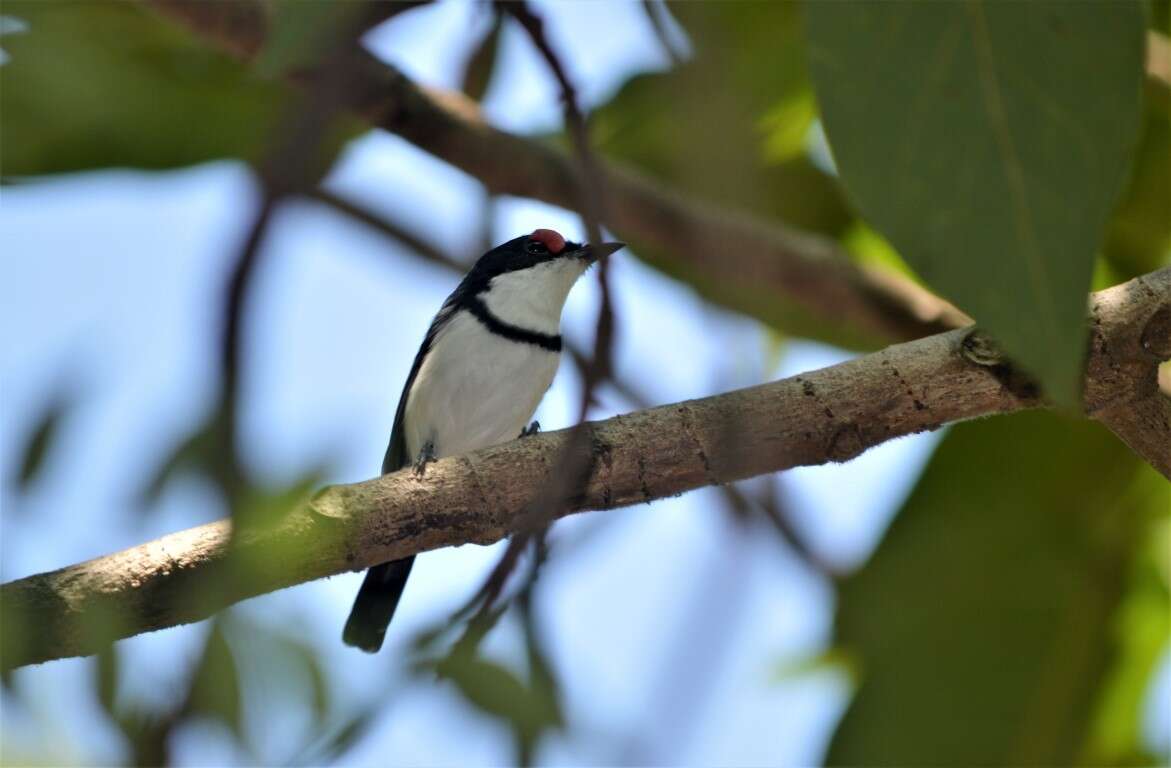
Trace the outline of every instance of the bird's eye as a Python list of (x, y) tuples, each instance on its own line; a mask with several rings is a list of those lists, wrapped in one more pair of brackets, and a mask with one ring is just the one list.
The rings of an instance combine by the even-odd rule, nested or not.
[(548, 253), (548, 250), (545, 244), (540, 241), (535, 240), (528, 242), (526, 249), (528, 253), (536, 255), (543, 255)]

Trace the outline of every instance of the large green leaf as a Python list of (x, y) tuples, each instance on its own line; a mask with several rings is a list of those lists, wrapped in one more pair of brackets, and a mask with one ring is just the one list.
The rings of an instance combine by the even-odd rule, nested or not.
[(1061, 404), (1076, 404), (1084, 349), (1085, 294), (1089, 290), (1094, 258), (1130, 164), (1141, 114), (1145, 18), (1138, 2), (997, 3), (973, 0), (964, 3), (864, 2), (813, 2), (806, 4), (811, 69), (826, 130), (842, 179), (863, 216), (880, 231), (931, 286), (952, 300), (998, 337), (1008, 352), (1041, 380), (1047, 394)]
[(5, 177), (57, 173), (116, 166), (156, 169), (175, 167), (223, 157), (258, 158), (291, 96), (286, 85), (252, 76), (244, 65), (201, 44), (182, 29), (133, 3), (104, 0), (5, 0), (3, 14), (22, 20), (28, 29), (0, 38), (9, 59), (0, 69), (0, 92), (4, 95), (0, 117), (0, 169)]
[[(832, 741), (828, 764), (913, 765), (1060, 765), (1120, 759), (1119, 733), (1130, 733), (1129, 755), (1138, 755), (1134, 728), (1119, 726), (1119, 717), (1134, 727), (1144, 689), (1133, 680), (1148, 680), (1168, 623), (1166, 586), (1154, 586), (1159, 597), (1138, 602), (1156, 625), (1154, 646), (1129, 634), (1136, 603), (1126, 597), (1151, 582), (1136, 576), (1151, 533), (1171, 509), (1171, 486), (1099, 426), (1037, 412), (956, 426), (946, 437), (872, 559), (842, 586), (836, 624), (837, 641), (860, 663), (861, 685)], [(1118, 664), (1130, 685), (1108, 682)], [(1102, 710), (1102, 702), (1112, 697), (1112, 714)], [(1114, 741), (1095, 733), (1106, 726)]]

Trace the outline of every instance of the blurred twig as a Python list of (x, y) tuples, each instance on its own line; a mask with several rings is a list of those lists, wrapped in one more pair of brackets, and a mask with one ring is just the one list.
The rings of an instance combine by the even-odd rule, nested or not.
[(731, 508), (745, 517), (755, 513), (765, 520), (794, 554), (808, 567), (818, 574), (831, 581), (836, 581), (842, 575), (837, 567), (827, 561), (816, 552), (794, 525), (791, 511), (782, 503), (775, 483), (769, 483), (765, 492), (758, 494), (749, 494), (736, 485), (728, 485), (721, 488)]
[[(233, 263), (224, 291), (224, 311), (220, 339), (220, 400), (208, 427), (214, 450), (205, 457), (204, 468), (218, 484), (235, 522), (227, 549), (237, 548), (241, 532), (262, 520), (247, 514), (250, 490), (238, 449), (240, 424), (239, 405), (242, 398), (242, 373), (247, 363), (244, 345), (247, 305), (261, 260), (262, 245), (278, 205), (287, 197), (311, 184), (326, 168), (314, 166), (318, 152), (335, 120), (349, 102), (347, 72), (349, 65), (345, 54), (363, 30), (386, 14), (388, 9), (373, 4), (355, 7), (342, 17), (348, 24), (319, 35), (326, 64), (318, 69), (299, 102), (290, 107), (270, 137), (267, 155), (254, 171), (261, 185), (260, 204)], [(168, 742), (173, 729), (203, 706), (209, 690), (222, 686), (222, 680), (205, 681), (204, 667), (209, 660), (223, 662), (221, 657), (227, 653), (218, 619), (204, 646), (204, 658), (181, 691), (176, 706), (161, 716), (145, 721), (134, 735), (136, 756), (140, 762), (169, 761)], [(210, 604), (222, 602), (215, 597), (238, 567), (249, 563), (224, 557), (220, 582), (209, 581), (198, 594), (181, 581), (168, 598), (171, 603)], [(91, 641), (109, 640), (107, 630), (92, 633)], [(105, 619), (118, 616), (113, 611)]]
[[(578, 167), (581, 192), (578, 202), (590, 243), (602, 243), (601, 222), (606, 214), (606, 195), (599, 161), (590, 146), (587, 124), (580, 107), (576, 90), (546, 35), (543, 22), (523, 0), (498, 0), (498, 6), (514, 17), (527, 33), (558, 83), (561, 91), (565, 123), (572, 140)], [(592, 360), (584, 372), (584, 384), (578, 421), (584, 420), (592, 399), (594, 388), (608, 377), (612, 371), (611, 357), (614, 328), (614, 317), (609, 281), (609, 256), (600, 260), (598, 277), (601, 299)]]
[(662, 0), (642, 0), (643, 10), (661, 46), (668, 56), (673, 66), (681, 65), (685, 60), (683, 54), (678, 51), (670, 37), (666, 19), (667, 11)]
[(470, 263), (463, 262), (441, 249), (428, 239), (409, 231), (401, 225), (348, 198), (318, 187), (305, 193), (307, 197), (330, 207), (372, 228), (402, 245), (428, 261), (461, 273), (470, 268)]
[(238, 424), (238, 404), (241, 394), (241, 371), (245, 365), (243, 347), (245, 303), (257, 267), (260, 247), (271, 220), (275, 205), (274, 197), (266, 191), (232, 268), (225, 292), (224, 319), (220, 345), (221, 355), (221, 409), (212, 428), (217, 432), (218, 458), (215, 467), (218, 481), (229, 502), (239, 497), (244, 485), (241, 468), (236, 451)]
[[(587, 429), (583, 426), (597, 386), (610, 377), (615, 320), (609, 284), (609, 256), (599, 260), (598, 281), (601, 297), (592, 356), (584, 366), (579, 366), (584, 381), (578, 416), (579, 426), (572, 429), (550, 479), (533, 500), (526, 518), (514, 532), (504, 553), (472, 600), (479, 608), (472, 621), (476, 621), (491, 610), (525, 548), (532, 544), (536, 552), (543, 552), (549, 523), (559, 515), (561, 506), (585, 484), (594, 458), (586, 448)], [(566, 126), (572, 139), (582, 192), (577, 202), (590, 244), (602, 243), (601, 222), (606, 207), (598, 161), (590, 147), (587, 125), (579, 105), (576, 90), (548, 39), (541, 19), (525, 3), (518, 0), (497, 0), (496, 6), (512, 16), (526, 31), (560, 87)], [(544, 558), (535, 557), (531, 584)]]

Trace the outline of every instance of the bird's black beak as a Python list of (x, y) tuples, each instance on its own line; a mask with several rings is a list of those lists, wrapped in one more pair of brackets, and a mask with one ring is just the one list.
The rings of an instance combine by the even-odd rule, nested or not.
[(592, 264), (624, 247), (626, 243), (618, 242), (609, 242), (595, 245), (585, 245), (576, 251), (573, 255), (586, 261)]

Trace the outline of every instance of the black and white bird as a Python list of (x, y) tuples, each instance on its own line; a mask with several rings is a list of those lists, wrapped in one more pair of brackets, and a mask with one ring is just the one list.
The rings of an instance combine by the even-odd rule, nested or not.
[[(539, 229), (529, 235), (515, 238), (484, 254), (447, 299), (429, 327), (403, 388), (382, 467), (384, 475), (414, 463), (421, 471), (427, 461), (506, 442), (530, 431), (525, 428), (557, 372), (562, 344), (559, 328), (562, 310), (572, 286), (592, 263), (624, 246), (620, 243), (585, 245), (569, 242), (553, 230)], [(371, 653), (378, 651), (405, 586), (415, 556), (369, 568), (342, 635), (345, 643)]]

